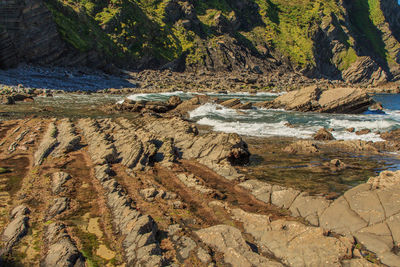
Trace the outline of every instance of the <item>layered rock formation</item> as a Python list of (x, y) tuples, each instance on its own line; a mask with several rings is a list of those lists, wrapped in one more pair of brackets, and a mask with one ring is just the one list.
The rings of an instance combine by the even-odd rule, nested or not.
[(267, 108), (283, 108), (287, 110), (292, 110), (304, 112), (310, 111), (326, 113), (345, 113), (354, 114), (361, 113), (367, 110), (374, 102), (372, 98), (367, 93), (360, 89), (354, 88), (348, 88), (322, 89), (316, 86), (309, 87), (294, 91), (288, 93), (279, 97), (272, 101), (258, 104), (259, 106)]
[(231, 1), (220, 5), (210, 1), (201, 2), (185, 1), (151, 1), (146, 6), (137, 1), (123, 1), (115, 5), (102, 1), (79, 1), (74, 4), (52, 0), (7, 0), (0, 4), (0, 35), (0, 54), (1, 66), (9, 67), (21, 62), (44, 64), (72, 65), (83, 64), (101, 68), (109, 72), (115, 72), (112, 62), (124, 67), (169, 69), (179, 71), (185, 70), (198, 72), (209, 71), (263, 74), (298, 72), (312, 78), (341, 79), (349, 83), (376, 84), (399, 79), (399, 53), (400, 49), (397, 14), (400, 8), (395, 0), (358, 1), (316, 1), (312, 3), (299, 2), (290, 6), (281, 0), (260, 3), (242, 0)]
[[(242, 266), (371, 266), (382, 263), (391, 266), (399, 266), (398, 246), (399, 212), (399, 172), (385, 172), (349, 190), (335, 200), (308, 194), (295, 189), (255, 180), (247, 180), (232, 165), (246, 163), (250, 157), (247, 145), (238, 135), (211, 132), (200, 133), (196, 126), (178, 117), (167, 118), (145, 114), (136, 114), (130, 119), (122, 117), (102, 118), (60, 119), (40, 117), (23, 120), (4, 120), (1, 124), (0, 159), (24, 170), (18, 182), (12, 174), (2, 174), (2, 180), (15, 181), (11, 189), (0, 187), (1, 193), (9, 192), (10, 201), (0, 206), (0, 212), (12, 212), (0, 221), (0, 229), (2, 234), (1, 255), (6, 265), (15, 264), (26, 266), (83, 266), (94, 263), (104, 267), (108, 264), (134, 266), (153, 266), (188, 265), (208, 266), (212, 264)], [(8, 147), (17, 140), (18, 144), (10, 155)], [(339, 167), (344, 164), (335, 159), (331, 164)], [(54, 149), (47, 149), (54, 143)]]

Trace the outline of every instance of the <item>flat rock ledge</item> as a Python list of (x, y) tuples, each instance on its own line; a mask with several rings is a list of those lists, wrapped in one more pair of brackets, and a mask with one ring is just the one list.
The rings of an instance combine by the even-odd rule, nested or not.
[(374, 102), (373, 100), (366, 92), (359, 88), (345, 88), (323, 89), (316, 86), (311, 86), (298, 90), (292, 91), (275, 99), (275, 100), (258, 104), (259, 107), (270, 108), (276, 109), (281, 108), (288, 110), (307, 112), (311, 111), (325, 113), (334, 113), (357, 114), (366, 111)]
[(370, 178), (368, 182), (357, 186), (347, 191), (344, 195), (333, 201), (331, 201), (319, 196), (311, 196), (306, 193), (290, 188), (273, 185), (256, 180), (249, 180), (240, 184), (240, 186), (247, 189), (259, 200), (289, 210), (292, 216), (305, 218), (310, 224), (342, 235), (354, 238), (368, 249), (376, 254), (381, 262), (389, 266), (400, 266), (400, 257), (393, 252), (400, 246), (400, 171), (395, 172), (385, 171), (376, 177)]

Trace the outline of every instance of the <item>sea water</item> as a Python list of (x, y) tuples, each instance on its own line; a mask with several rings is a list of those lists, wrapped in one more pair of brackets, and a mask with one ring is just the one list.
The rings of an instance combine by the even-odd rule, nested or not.
[[(400, 95), (386, 94), (380, 94), (373, 96), (377, 101), (382, 103), (384, 107), (384, 114), (360, 114), (356, 115), (340, 114), (326, 114), (311, 112), (300, 112), (266, 109), (254, 108), (250, 110), (243, 110), (239, 111), (221, 106), (213, 103), (207, 103), (190, 112), (189, 117), (201, 125), (211, 126), (215, 131), (219, 131), (257, 137), (272, 137), (276, 136), (302, 138), (305, 139), (310, 137), (323, 127), (333, 129), (332, 134), (338, 140), (362, 140), (375, 142), (382, 140), (378, 132), (384, 132), (400, 128)], [(226, 94), (210, 93), (206, 95), (224, 100), (235, 98), (239, 98), (243, 103), (248, 102), (260, 102), (274, 99), (281, 94), (269, 92), (253, 94), (247, 93), (230, 93)], [(149, 100), (166, 101), (170, 96), (175, 95), (180, 96), (183, 100), (192, 98), (197, 93), (172, 92), (167, 93), (135, 94), (127, 98), (134, 100)], [(362, 135), (357, 135), (355, 132), (364, 129), (368, 129), (372, 132)], [(355, 128), (354, 132), (348, 132), (348, 128)]]

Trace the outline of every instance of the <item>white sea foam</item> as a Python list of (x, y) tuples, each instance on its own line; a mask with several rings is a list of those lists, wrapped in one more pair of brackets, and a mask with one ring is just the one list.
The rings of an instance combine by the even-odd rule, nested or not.
[(383, 118), (380, 115), (379, 119), (373, 120), (366, 120), (362, 121), (350, 120), (342, 119), (344, 120), (335, 119), (331, 119), (329, 123), (329, 127), (334, 129), (339, 128), (354, 128), (357, 130), (365, 129), (369, 129), (373, 131), (382, 130), (388, 130), (392, 127), (396, 125), (397, 123), (393, 121), (380, 119)]
[(186, 94), (182, 91), (174, 91), (176, 92), (171, 92), (153, 93), (144, 93), (134, 94), (127, 97), (129, 99), (134, 101), (145, 100), (153, 100), (154, 98), (161, 97), (167, 97), (176, 95), (180, 96), (178, 95)]
[(400, 123), (400, 111), (398, 110), (389, 110), (385, 109), (384, 112), (388, 115), (390, 119), (394, 120)]
[(207, 103), (203, 105), (190, 112), (189, 113), (190, 118), (196, 118), (210, 116), (216, 116), (214, 115), (220, 116), (226, 118), (230, 118), (234, 117), (239, 116), (238, 112), (236, 110), (232, 109), (226, 108), (220, 105), (211, 103)]
[(384, 141), (379, 135), (374, 133), (370, 133), (362, 135), (357, 135), (357, 134), (346, 131), (333, 131), (332, 134), (336, 140), (357, 140), (370, 141), (375, 142)]
[(280, 136), (302, 138), (307, 138), (311, 137), (314, 133), (316, 129), (308, 128), (291, 128), (284, 125), (288, 122), (287, 121), (283, 121), (276, 123), (256, 123), (234, 122), (224, 122), (224, 121), (207, 118), (202, 118), (197, 122), (198, 124), (212, 126), (215, 131), (220, 131), (230, 133), (235, 133), (243, 135), (252, 136), (264, 137), (275, 136)]

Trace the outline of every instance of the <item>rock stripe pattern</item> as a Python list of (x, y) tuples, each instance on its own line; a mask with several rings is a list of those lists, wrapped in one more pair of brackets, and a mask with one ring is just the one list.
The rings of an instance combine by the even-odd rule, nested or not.
[(4, 246), (0, 249), (0, 259), (4, 255), (10, 253), (12, 247), (16, 245), (20, 239), (26, 235), (28, 231), (28, 223), (29, 219), (28, 215), (30, 211), (27, 207), (23, 205), (19, 205), (12, 210), (10, 216), (10, 222), (4, 230), (1, 237), (1, 241), (4, 242)]
[[(116, 232), (123, 236), (123, 245), (126, 261), (128, 266), (162, 266), (163, 260), (158, 242), (156, 239), (156, 235), (158, 228), (151, 216), (145, 215), (136, 210), (132, 205), (132, 201), (120, 184), (113, 178), (109, 175), (110, 171), (109, 163), (116, 159), (116, 150), (114, 145), (111, 141), (107, 139), (106, 135), (98, 130), (99, 125), (95, 122), (86, 120), (81, 120), (78, 125), (82, 130), (85, 138), (88, 142), (88, 150), (90, 155), (97, 166), (95, 168), (95, 175), (104, 189), (108, 206), (113, 216), (113, 222), (116, 228)], [(101, 154), (97, 152), (98, 147), (106, 148), (107, 152)]]
[(76, 246), (67, 232), (64, 224), (60, 223), (52, 223), (47, 226), (45, 232), (44, 239), (48, 245), (48, 251), (46, 255), (39, 266), (43, 267), (85, 267), (85, 260), (83, 256), (79, 251)]
[(38, 148), (34, 155), (34, 166), (38, 166), (42, 164), (44, 160), (53, 150), (57, 145), (58, 143), (56, 138), (57, 134), (57, 128), (54, 122), (50, 122), (52, 123), (49, 123), (48, 127)]

